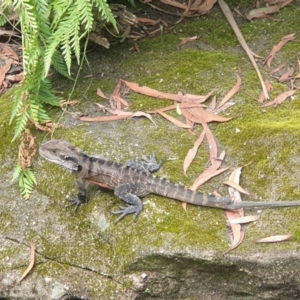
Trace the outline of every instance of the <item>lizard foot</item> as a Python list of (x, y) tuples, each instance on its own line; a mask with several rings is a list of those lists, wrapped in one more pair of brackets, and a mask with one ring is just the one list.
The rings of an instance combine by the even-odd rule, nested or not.
[(82, 201), (77, 197), (73, 198), (75, 199), (68, 199), (66, 200), (72, 203), (68, 205), (66, 205), (66, 209), (68, 207), (75, 206), (75, 211), (74, 209), (75, 213), (79, 207), (82, 203)]
[(137, 216), (141, 211), (141, 209), (137, 208), (138, 207), (131, 205), (127, 205), (129, 206), (122, 206), (118, 207), (121, 209), (118, 211), (111, 211), (112, 214), (119, 214), (120, 216), (116, 219), (115, 223), (119, 222), (122, 218), (129, 214), (134, 214), (133, 218), (134, 222)]

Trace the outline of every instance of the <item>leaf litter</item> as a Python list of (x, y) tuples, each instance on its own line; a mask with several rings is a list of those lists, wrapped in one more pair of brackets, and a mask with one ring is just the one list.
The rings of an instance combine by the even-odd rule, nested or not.
[[(223, 172), (227, 171), (230, 167), (224, 167), (220, 169), (226, 152), (224, 150), (218, 158), (218, 149), (213, 135), (208, 126), (209, 122), (226, 122), (232, 119), (217, 115), (235, 104), (229, 101), (240, 89), (242, 82), (240, 76), (237, 75), (237, 81), (235, 85), (218, 104), (215, 96), (208, 108), (202, 104), (210, 97), (213, 91), (204, 96), (189, 94), (183, 94), (181, 91), (176, 94), (162, 92), (146, 86), (141, 86), (137, 83), (120, 80), (117, 85), (112, 95), (108, 98), (99, 88), (97, 91), (98, 96), (109, 100), (111, 108), (106, 108), (102, 107), (102, 110), (112, 114), (109, 116), (103, 116), (94, 118), (84, 117), (79, 118), (83, 121), (113, 121), (138, 116), (143, 116), (148, 118), (153, 122), (150, 114), (159, 114), (173, 124), (181, 128), (187, 129), (191, 134), (195, 134), (194, 129), (198, 123), (204, 129), (195, 142), (193, 146), (188, 152), (184, 160), (183, 169), (186, 174), (188, 168), (195, 158), (198, 150), (202, 143), (206, 138), (209, 148), (211, 166), (206, 169), (194, 182), (190, 189), (196, 190), (209, 179)], [(155, 98), (170, 100), (175, 104), (147, 112), (130, 112), (127, 100), (123, 97), (125, 93), (120, 91), (122, 83), (128, 88), (127, 93), (131, 91)], [(231, 227), (231, 239), (232, 243), (229, 249), (225, 253), (229, 252), (239, 246), (243, 241), (245, 234), (241, 227), (241, 224), (253, 222), (259, 219), (259, 216), (244, 216), (243, 208), (233, 211), (226, 211), (229, 226)], [(258, 102), (262, 103), (269, 98), (268, 94), (273, 88), (272, 84), (267, 79), (263, 81), (259, 71), (256, 65), (253, 61), (253, 54), (249, 55), (250, 50), (243, 39), (236, 25), (230, 21), (227, 16), (240, 42), (247, 53), (257, 72), (263, 87), (263, 91), (259, 97)], [(230, 186), (228, 190), (233, 201), (241, 201), (240, 193), (248, 194), (239, 184), (239, 177), (242, 169), (238, 167), (224, 183)], [(274, 47), (265, 61), (269, 67), (276, 54), (286, 43), (295, 39), (295, 34), (291, 34), (282, 38), (280, 42)], [(297, 90), (293, 89), (277, 96), (274, 100), (262, 105), (262, 107), (277, 106), (287, 98), (293, 95)], [(196, 0), (193, 5), (189, 2), (188, 6), (182, 4), (175, 1), (163, 0), (163, 2), (185, 9), (184, 15), (187, 15), (194, 5), (201, 2)], [(294, 70), (291, 66), (287, 71), (278, 78), (279, 82), (300, 78), (300, 73), (293, 77)], [(178, 115), (185, 118), (183, 121), (167, 114), (166, 112), (175, 109)], [(225, 2), (222, 0), (218, 0), (224, 14), (228, 14)], [(195, 39), (199, 37), (182, 39), (181, 45)], [(270, 76), (274, 74), (285, 66), (281, 66), (270, 72)], [(141, 20), (148, 23), (157, 24), (157, 22), (152, 20)], [(281, 238), (273, 238), (278, 242)], [(299, 69), (300, 67), (300, 61), (298, 60)]]

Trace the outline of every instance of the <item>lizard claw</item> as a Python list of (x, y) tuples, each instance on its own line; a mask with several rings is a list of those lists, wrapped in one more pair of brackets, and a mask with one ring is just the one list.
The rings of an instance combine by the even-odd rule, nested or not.
[(137, 216), (140, 212), (135, 206), (129, 205), (125, 207), (121, 206), (119, 208), (121, 209), (118, 211), (111, 211), (112, 214), (119, 214), (120, 216), (116, 219), (114, 223), (115, 223), (119, 222), (122, 218), (129, 214), (134, 214), (133, 218), (134, 222)]
[(68, 205), (66, 205), (66, 208), (73, 206), (75, 206), (74, 212), (75, 210), (75, 212), (77, 211), (79, 207), (82, 203), (79, 199), (80, 198), (76, 197), (73, 199), (68, 199), (66, 200), (72, 203)]

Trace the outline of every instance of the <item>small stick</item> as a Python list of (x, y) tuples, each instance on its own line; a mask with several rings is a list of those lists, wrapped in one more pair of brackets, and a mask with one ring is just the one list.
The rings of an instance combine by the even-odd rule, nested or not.
[(256, 63), (253, 56), (251, 51), (246, 42), (241, 32), (238, 27), (230, 10), (228, 6), (225, 2), (224, 0), (218, 0), (219, 5), (228, 21), (232, 28), (239, 42), (247, 54), (250, 60), (256, 71), (262, 86), (263, 91), (266, 99), (269, 99), (268, 91), (267, 90), (264, 81)]

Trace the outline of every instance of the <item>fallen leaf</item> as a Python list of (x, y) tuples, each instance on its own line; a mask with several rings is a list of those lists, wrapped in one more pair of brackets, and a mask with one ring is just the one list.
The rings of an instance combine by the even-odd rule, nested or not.
[(193, 41), (199, 38), (198, 36), (192, 36), (194, 37), (180, 38), (181, 41), (180, 44), (176, 45), (179, 46), (183, 45), (191, 41)]
[(284, 67), (284, 64), (283, 64), (278, 67), (269, 72), (270, 75), (272, 75), (279, 71), (280, 70)]
[(194, 145), (188, 152), (184, 160), (183, 167), (184, 172), (185, 174), (187, 170), (191, 163), (194, 159), (201, 144), (204, 138), (205, 134), (205, 129), (204, 129), (198, 138), (194, 143)]
[(159, 23), (160, 21), (160, 19), (156, 20), (151, 19), (147, 18), (137, 17), (136, 20), (140, 23), (144, 23), (152, 25), (155, 25)]
[(208, 170), (208, 169), (206, 170), (197, 178), (189, 189), (194, 190), (196, 190), (207, 181), (212, 178), (226, 171), (231, 167), (229, 166), (216, 170), (217, 171), (212, 171), (210, 170), (209, 174), (205, 175), (207, 176), (202, 175), (204, 172)]
[(15, 61), (19, 61), (19, 57), (16, 53), (9, 45), (2, 43), (0, 43), (1, 53), (0, 51), (0, 56), (2, 57), (6, 56), (4, 57), (9, 57), (11, 59)]
[(116, 96), (120, 96), (120, 92), (121, 86), (122, 81), (120, 80), (119, 80), (112, 94), (109, 99), (110, 104), (113, 109), (116, 109), (121, 110), (121, 103), (118, 97)]
[(287, 43), (290, 41), (294, 40), (296, 38), (294, 33), (292, 34), (291, 34), (284, 36), (278, 44), (274, 46), (273, 47), (267, 59), (267, 64), (269, 68), (271, 64), (271, 63), (277, 52), (279, 52), (282, 47)]
[(234, 219), (227, 220), (227, 222), (229, 225), (238, 224), (243, 224), (252, 222), (257, 221), (260, 217), (259, 215), (256, 215), (252, 216), (246, 216), (238, 218), (234, 218)]
[(203, 123), (202, 125), (205, 130), (206, 137), (208, 142), (210, 157), (211, 162), (212, 164), (214, 163), (214, 159), (216, 159), (218, 154), (217, 145), (214, 137), (210, 129), (206, 123)]
[(249, 193), (245, 190), (238, 184), (230, 180), (226, 180), (228, 181), (224, 181), (223, 184), (230, 186), (235, 189), (244, 194), (248, 194), (249, 196)]
[(241, 231), (241, 225), (239, 224), (235, 224), (231, 226), (232, 233), (231, 244), (231, 245), (233, 245), (222, 254), (226, 254), (232, 250), (236, 248), (241, 244), (244, 239), (245, 235), (245, 233), (242, 229)]
[(291, 95), (295, 95), (293, 94), (298, 91), (297, 89), (295, 90), (290, 90), (283, 93), (278, 96), (273, 100), (261, 106), (262, 107), (277, 106), (287, 99), (287, 98), (293, 96)]
[(195, 123), (209, 123), (214, 121), (217, 122), (226, 122), (232, 119), (233, 118), (226, 118), (209, 112), (205, 110), (201, 107), (192, 109), (182, 109), (182, 113), (186, 118)]
[[(263, 82), (265, 82), (265, 85), (268, 92), (272, 90), (273, 90), (273, 85), (270, 83), (268, 79), (267, 79)], [(264, 91), (262, 91), (259, 97), (258, 101), (259, 103), (263, 103), (264, 101), (265, 100), (266, 100)]]
[(106, 96), (105, 95), (99, 87), (97, 89), (97, 95), (102, 98), (107, 99), (109, 98)]
[(16, 284), (19, 284), (29, 273), (32, 269), (34, 265), (35, 259), (35, 246), (31, 241), (30, 244), (30, 250), (31, 248), (30, 257), (30, 262), (27, 268), (24, 272), (22, 276), (17, 280)]
[(285, 235), (277, 235), (264, 238), (257, 240), (256, 243), (269, 243), (285, 241), (290, 239), (295, 236), (293, 235), (295, 234), (287, 234)]
[(280, 76), (278, 80), (279, 82), (283, 82), (289, 79), (293, 76), (294, 72), (294, 68), (292, 67), (288, 69), (287, 72), (286, 72), (282, 75)]
[(250, 11), (246, 16), (247, 19), (250, 20), (254, 18), (260, 18), (264, 17), (269, 14), (273, 14), (279, 12), (279, 10), (293, 1), (294, 0), (287, 0), (282, 3), (277, 3), (277, 5), (275, 5), (259, 8), (255, 9)]
[[(205, 182), (211, 178), (219, 174), (214, 175), (217, 170), (221, 165), (225, 156), (225, 151), (222, 151), (222, 152), (218, 158), (219, 159), (214, 160), (213, 164), (201, 174), (197, 177), (190, 189), (195, 190), (196, 190)], [(221, 173), (227, 170), (229, 167), (226, 168)]]
[(240, 76), (236, 75), (237, 79), (236, 85), (228, 92), (219, 104), (216, 109), (219, 109), (221, 107), (228, 101), (232, 98), (234, 94), (236, 94), (239, 90), (242, 82)]
[[(179, 95), (169, 93), (161, 92), (157, 90), (144, 86), (139, 86), (139, 83), (124, 81), (125, 80), (121, 81), (129, 88), (133, 91), (144, 95), (161, 99), (166, 99), (178, 102), (182, 102)], [(212, 91), (207, 95), (203, 96), (190, 94), (186, 94), (187, 99), (200, 103), (204, 102), (211, 94), (214, 91)]]
[(157, 112), (169, 121), (173, 123), (175, 125), (182, 128), (191, 128), (190, 125), (184, 123), (169, 115), (159, 110)]
[(11, 66), (11, 65), (13, 61), (12, 59), (8, 59), (5, 65), (0, 68), (0, 87), (1, 87), (5, 78), (7, 72), (10, 70)]
[(111, 116), (107, 116), (93, 117), (89, 117), (83, 116), (78, 119), (84, 122), (102, 122), (115, 121), (129, 118), (131, 116), (123, 115), (113, 115)]
[(179, 100), (178, 95), (174, 94), (167, 93), (161, 92), (157, 90), (144, 86), (140, 87), (138, 83), (123, 81), (125, 84), (127, 86), (132, 90), (138, 93), (140, 93), (149, 96), (162, 99), (167, 99), (179, 102)]

